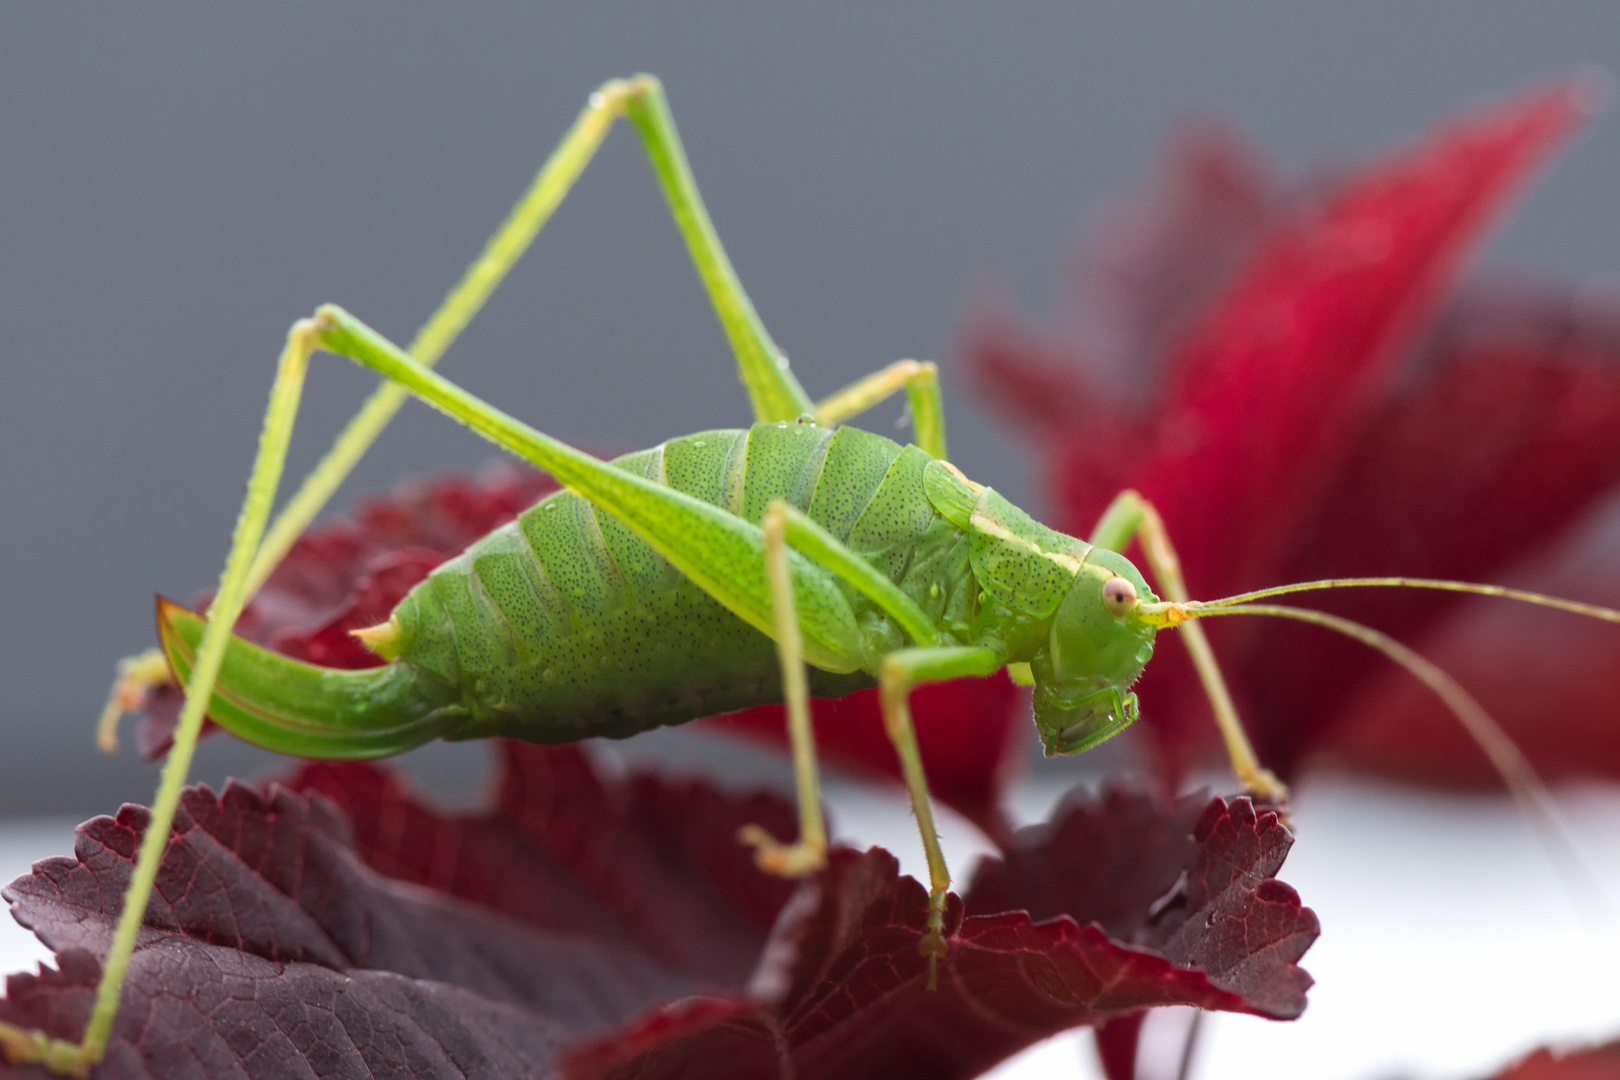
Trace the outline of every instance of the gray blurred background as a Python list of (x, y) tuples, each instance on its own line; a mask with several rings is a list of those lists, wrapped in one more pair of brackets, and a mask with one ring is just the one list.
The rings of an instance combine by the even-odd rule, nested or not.
[[(1054, 311), (1076, 240), (1106, 201), (1145, 177), (1174, 121), (1198, 112), (1231, 118), (1292, 174), (1408, 140), (1445, 114), (1587, 64), (1620, 71), (1620, 8), (1611, 1), (1538, 5), (1481, 2), (1311, 5), (1227, 1), (1217, 5), (716, 4), (604, 5), (563, 13), (525, 6), (329, 5), (71, 7), (11, 4), (0, 15), (0, 555), (0, 814), (92, 813), (151, 796), (156, 767), (96, 753), (90, 733), (117, 658), (150, 645), (152, 593), (189, 598), (216, 579), (240, 499), (278, 348), (291, 320), (332, 299), (400, 341), (407, 338), (468, 262), (597, 83), (644, 69), (662, 77), (716, 223), (760, 311), (812, 394), (823, 394), (897, 356), (936, 358), (944, 363), (953, 457), (973, 475), (1040, 509), (1023, 453), (975, 407), (954, 342), (973, 304), (1012, 298), (1039, 320)], [(618, 131), (531, 254), (446, 360), (446, 372), (546, 431), (604, 452), (748, 418), (729, 356), (633, 136)], [(1612, 275), (1620, 260), (1620, 119), (1600, 116), (1495, 238), (1487, 262), (1571, 278)], [(473, 467), (491, 453), (479, 439), (413, 405), (368, 458), (338, 504), (414, 472)], [(294, 474), (310, 466), (371, 382), (348, 364), (318, 363), (295, 441)], [(414, 768), (445, 789), (467, 786), (483, 755), (466, 747), (419, 752)], [(198, 777), (262, 771), (271, 760), (224, 737), (204, 744)], [(897, 409), (868, 421), (883, 431)]]

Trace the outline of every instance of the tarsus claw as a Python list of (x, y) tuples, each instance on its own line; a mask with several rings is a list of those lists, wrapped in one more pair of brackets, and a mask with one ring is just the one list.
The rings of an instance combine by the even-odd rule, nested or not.
[(801, 877), (823, 869), (826, 864), (826, 850), (824, 845), (807, 843), (802, 840), (793, 844), (783, 844), (772, 837), (767, 831), (757, 824), (748, 824), (739, 829), (738, 842), (754, 847), (756, 864), (762, 871), (777, 876), (791, 878)]
[(172, 683), (172, 675), (162, 651), (154, 648), (118, 661), (117, 676), (97, 725), (97, 744), (103, 752), (114, 753), (118, 751), (117, 725), (124, 714), (138, 711), (145, 706), (148, 696), (152, 690)]
[(13, 1064), (41, 1064), (51, 1073), (86, 1078), (93, 1063), (80, 1045), (51, 1037), (39, 1030), (23, 1028), (0, 1021), (0, 1060)]

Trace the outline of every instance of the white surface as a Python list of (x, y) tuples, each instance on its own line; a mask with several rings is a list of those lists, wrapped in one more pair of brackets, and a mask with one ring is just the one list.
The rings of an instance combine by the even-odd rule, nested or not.
[[(1193, 1075), (1203, 1080), (1266, 1076), (1305, 1080), (1363, 1080), (1394, 1075), (1462, 1079), (1486, 1075), (1509, 1059), (1546, 1042), (1575, 1043), (1620, 1035), (1620, 788), (1566, 792), (1561, 803), (1608, 897), (1609, 915), (1586, 919), (1529, 828), (1504, 799), (1434, 797), (1370, 784), (1331, 780), (1301, 791), (1293, 818), (1299, 840), (1281, 874), (1322, 918), (1323, 935), (1303, 959), (1316, 981), (1305, 1017), (1290, 1024), (1213, 1013), (1205, 1017)], [(921, 849), (903, 800), (892, 794), (839, 783), (828, 790), (838, 834), (861, 845), (879, 843), (896, 852), (908, 873), (922, 870)], [(1078, 1031), (1038, 1045), (990, 1074), (997, 1080), (1096, 1077), (1089, 1034)], [(71, 852), (72, 822), (49, 820), (0, 823), (0, 880), (9, 881), (36, 859)], [(988, 845), (971, 826), (946, 812), (939, 824), (959, 881)], [(47, 957), (32, 936), (6, 920), (0, 926), (0, 967), (15, 972)], [(1018, 789), (1015, 804), (1020, 819), (1038, 819), (1062, 792), (1046, 785)], [(1144, 1077), (1173, 1074), (1173, 1046), (1144, 1060)], [(1187, 1016), (1165, 1012), (1150, 1022), (1179, 1031)]]
[[(24, 820), (0, 821), (0, 885), (4, 885), (27, 873), (34, 862), (56, 855), (72, 856), (76, 821), (65, 818), (41, 818)], [(8, 917), (0, 919), (0, 975), (25, 970), (34, 970), (35, 965), (50, 958), (51, 954), (34, 936)], [(4, 983), (0, 982), (0, 994)]]

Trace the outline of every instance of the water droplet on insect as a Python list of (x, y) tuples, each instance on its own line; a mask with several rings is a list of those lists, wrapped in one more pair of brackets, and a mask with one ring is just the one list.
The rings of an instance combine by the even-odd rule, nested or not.
[(785, 430), (788, 426), (786, 422), (778, 422), (779, 429)]
[(785, 371), (789, 369), (790, 363), (788, 355), (784, 352), (779, 352), (776, 359), (776, 363), (779, 370)]
[(796, 422), (801, 425), (806, 424), (813, 426), (815, 425), (815, 418), (813, 413), (806, 412), (798, 415)]
[(592, 93), (589, 98), (589, 106), (594, 109), (601, 109), (605, 104), (606, 100), (604, 95), (599, 91)]
[(702, 447), (706, 445), (706, 440), (696, 440), (691, 444), (695, 447)]
[(541, 678), (545, 681), (550, 681), (554, 679), (554, 671), (549, 668), (543, 670)]

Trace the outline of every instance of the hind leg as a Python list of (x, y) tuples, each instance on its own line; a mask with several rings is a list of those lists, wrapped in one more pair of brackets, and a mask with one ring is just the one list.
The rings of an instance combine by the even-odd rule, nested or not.
[[(577, 181), (618, 118), (624, 117), (635, 127), (701, 280), (736, 356), (739, 372), (759, 420), (791, 420), (813, 408), (810, 400), (786, 366), (785, 358), (765, 329), (727, 257), (697, 189), (660, 83), (649, 75), (609, 81), (591, 95), (585, 108), (475, 261), (406, 348), (410, 355), (425, 367), (433, 367), (494, 292)], [(255, 594), (411, 394), (400, 385), (386, 379), (353, 417), (268, 528), (248, 571), (247, 596)], [(121, 714), (141, 708), (150, 689), (170, 682), (155, 649), (123, 661), (98, 726), (98, 743), (105, 751), (117, 749), (116, 728)]]
[(282, 471), (309, 360), (319, 343), (315, 323), (305, 319), (292, 328), (279, 364), (243, 506), (197, 658), (193, 679), (164, 769), (109, 951), (103, 962), (103, 974), (82, 1041), (76, 1045), (0, 1023), (0, 1048), (12, 1063), (37, 1062), (56, 1072), (83, 1075), (103, 1057), (117, 1010), (120, 992), (149, 900), (205, 714), (205, 710), (231, 631), (246, 601), (249, 567), (262, 537)]

